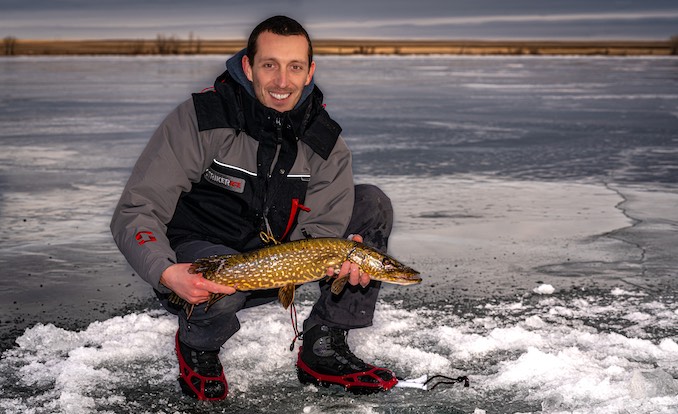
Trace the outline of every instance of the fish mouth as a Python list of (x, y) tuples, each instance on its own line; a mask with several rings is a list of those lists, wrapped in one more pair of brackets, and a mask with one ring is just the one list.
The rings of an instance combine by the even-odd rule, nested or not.
[(411, 273), (401, 273), (396, 275), (392, 275), (393, 279), (392, 278), (392, 283), (403, 285), (408, 285), (417, 284), (422, 282), (422, 278), (420, 277), (418, 272), (414, 271)]

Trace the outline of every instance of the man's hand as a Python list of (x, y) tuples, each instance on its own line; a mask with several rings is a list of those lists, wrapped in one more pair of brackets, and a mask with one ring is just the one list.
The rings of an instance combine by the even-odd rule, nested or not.
[[(354, 286), (360, 284), (360, 286), (365, 287), (370, 283), (371, 279), (369, 274), (361, 272), (358, 265), (347, 260), (343, 263), (337, 276), (337, 277), (341, 277), (349, 274), (349, 278), (348, 283)], [(335, 270), (332, 266), (327, 269), (327, 276), (335, 276)], [(363, 242), (362, 236), (358, 235), (353, 235), (352, 240), (359, 242)]]
[(235, 288), (218, 284), (204, 278), (201, 273), (196, 274), (188, 273), (191, 263), (180, 263), (169, 266), (162, 274), (160, 282), (190, 304), (196, 305), (207, 301), (211, 293), (222, 294), (232, 294), (236, 292)]

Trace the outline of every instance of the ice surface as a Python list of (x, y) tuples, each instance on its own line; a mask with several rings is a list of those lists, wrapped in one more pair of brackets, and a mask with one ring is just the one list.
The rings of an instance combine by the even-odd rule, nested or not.
[[(677, 59), (661, 58), (453, 57), (319, 57), (318, 83), (353, 152), (356, 179), (383, 187), (395, 205), (396, 223), (389, 247), (392, 254), (423, 272), (424, 284), (414, 287), (385, 286), (373, 329), (352, 331), (348, 339), (360, 357), (393, 368), (403, 378), (470, 375), (472, 387), (439, 387), (432, 391), (401, 389), (375, 396), (355, 397), (335, 389), (300, 385), (295, 376), (289, 316), (273, 304), (241, 313), (242, 329), (221, 352), (232, 392), (228, 403), (206, 406), (181, 397), (175, 380), (178, 369), (172, 346), (176, 320), (151, 306), (152, 292), (127, 266), (114, 245), (106, 226), (132, 165), (155, 127), (172, 107), (209, 84), (223, 69), (224, 57), (0, 58), (0, 264), (5, 274), (0, 280), (0, 325), (4, 350), (0, 363), (0, 413), (169, 413), (208, 412), (525, 413), (529, 412), (608, 413), (677, 413), (676, 381), (678, 368), (675, 232), (678, 221), (678, 138)], [(311, 287), (299, 290), (301, 320), (308, 313), (316, 290)]]
[[(374, 328), (353, 331), (348, 340), (357, 353), (369, 360), (392, 367), (401, 377), (416, 378), (425, 375), (470, 376), (471, 388), (442, 386), (433, 391), (397, 389), (385, 396), (367, 397), (355, 406), (365, 408), (375, 403), (397, 406), (410, 403), (424, 410), (427, 398), (436, 400), (451, 398), (455, 407), (465, 410), (480, 409), (496, 413), (496, 405), (480, 402), (492, 395), (509, 392), (523, 400), (522, 408), (513, 406), (513, 412), (546, 411), (613, 413), (624, 407), (631, 412), (670, 412), (678, 408), (678, 382), (673, 377), (678, 371), (678, 346), (674, 339), (666, 338), (661, 341), (628, 337), (623, 334), (582, 324), (589, 315), (589, 309), (580, 307), (585, 302), (590, 307), (602, 306), (598, 301), (613, 300), (606, 310), (608, 320), (644, 307), (635, 296), (615, 296), (609, 291), (605, 296), (586, 296), (576, 299), (553, 296), (530, 307), (516, 307), (514, 302), (500, 302), (482, 311), (484, 317), (470, 319), (447, 308), (402, 309), (395, 304), (379, 303)], [(69, 331), (50, 325), (36, 325), (17, 339), (17, 347), (4, 353), (0, 365), (2, 393), (0, 408), (8, 413), (86, 413), (98, 411), (125, 412), (143, 403), (147, 412), (159, 412), (162, 402), (177, 412), (189, 411), (196, 403), (178, 396), (175, 376), (179, 368), (173, 354), (173, 339), (177, 326), (175, 318), (159, 310), (126, 315), (95, 323), (81, 331)], [(231, 392), (230, 400), (234, 407), (273, 407), (302, 402), (307, 412), (336, 412), (336, 404), (346, 398), (315, 387), (298, 385), (294, 371), (295, 354), (289, 351), (287, 343), (293, 336), (288, 314), (278, 305), (272, 304), (240, 312), (242, 328), (221, 351)], [(678, 323), (678, 315), (659, 308), (649, 314), (654, 323)], [(299, 305), (300, 319), (310, 311), (311, 301)], [(558, 308), (575, 309), (568, 317), (551, 311)]]

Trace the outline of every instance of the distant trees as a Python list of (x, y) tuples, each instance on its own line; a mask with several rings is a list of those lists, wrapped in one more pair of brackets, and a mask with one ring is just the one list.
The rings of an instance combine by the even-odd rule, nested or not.
[(156, 45), (157, 53), (162, 55), (171, 54), (178, 54), (179, 50), (179, 40), (174, 36), (167, 37), (158, 33), (156, 40)]
[(156, 38), (155, 45), (156, 53), (161, 55), (172, 54), (198, 54), (201, 52), (202, 42), (199, 38), (195, 38), (192, 31), (191, 33), (190, 31), (188, 40), (183, 40), (173, 35), (168, 37), (162, 34), (158, 34)]
[(4, 54), (8, 56), (13, 55), (15, 54), (16, 50), (15, 51), (16, 43), (16, 38), (12, 36), (7, 36), (3, 39), (4, 49)]
[(195, 38), (193, 33), (192, 30), (189, 34), (188, 44), (186, 53), (191, 53), (200, 54), (201, 50), (202, 42), (199, 38)]
[(678, 35), (677, 35), (670, 37), (671, 50), (671, 54), (674, 55), (678, 55)]

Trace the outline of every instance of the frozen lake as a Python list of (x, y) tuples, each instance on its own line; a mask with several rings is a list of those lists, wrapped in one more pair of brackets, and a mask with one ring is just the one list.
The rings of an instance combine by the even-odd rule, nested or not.
[[(379, 396), (355, 397), (339, 390), (300, 386), (295, 376), (289, 316), (276, 304), (241, 312), (242, 329), (221, 351), (231, 392), (228, 402), (208, 406), (180, 397), (176, 380), (178, 366), (171, 345), (177, 322), (155, 305), (150, 288), (136, 277), (114, 245), (108, 231), (109, 218), (133, 164), (154, 128), (175, 105), (206, 86), (222, 71), (225, 57), (160, 57), (0, 58), (0, 343), (0, 413), (146, 412), (151, 413), (215, 412), (516, 413), (678, 413), (678, 258), (678, 58), (428, 57), (318, 57), (317, 82), (324, 93), (328, 111), (340, 122), (353, 153), (357, 181), (379, 184), (393, 200), (397, 218), (390, 253), (421, 271), (425, 282), (421, 286), (384, 288), (374, 328), (355, 331), (348, 337), (360, 357), (390, 366), (402, 378), (417, 378), (426, 375), (470, 376), (471, 387), (441, 386), (429, 391), (400, 388)], [(315, 286), (300, 289), (302, 318), (311, 308)]]

